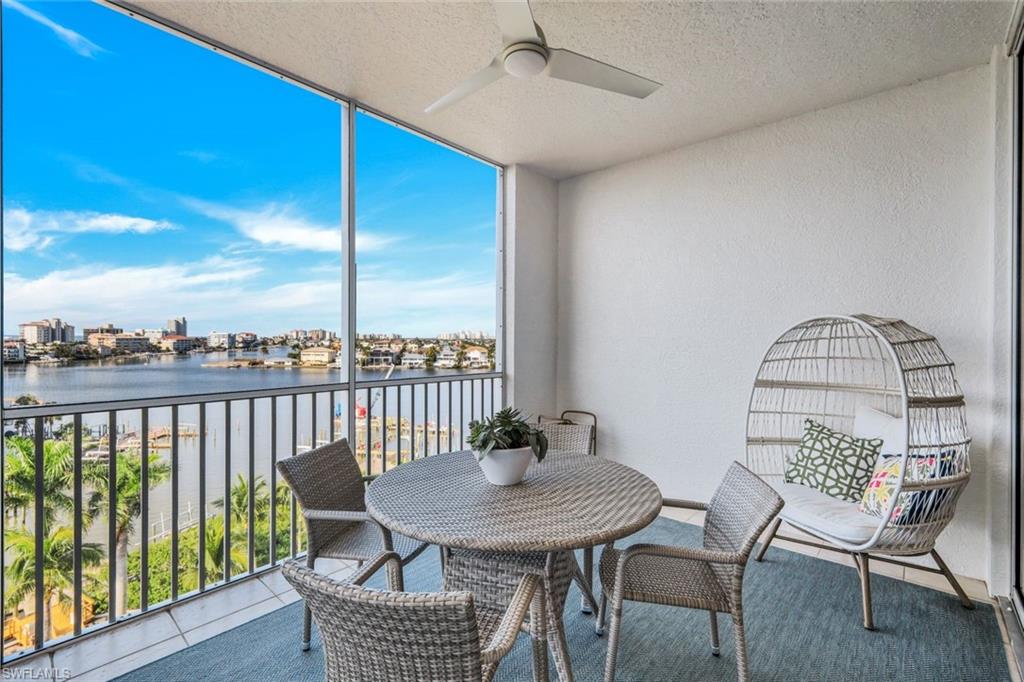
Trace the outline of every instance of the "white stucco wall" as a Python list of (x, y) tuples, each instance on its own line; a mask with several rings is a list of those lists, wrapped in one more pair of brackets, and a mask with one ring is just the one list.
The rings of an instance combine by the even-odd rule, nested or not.
[(996, 117), (993, 67), (981, 66), (561, 182), (558, 205), (558, 332), (557, 407), (591, 409), (601, 417), (601, 454), (627, 463), (655, 478), (666, 496), (707, 499), (732, 459), (743, 461), (745, 417), (750, 386), (763, 351), (779, 333), (798, 321), (817, 314), (863, 312), (898, 317), (935, 334), (957, 365), (969, 408), (974, 475), (953, 524), (940, 539), (939, 548), (956, 572), (995, 581), (994, 591), (1007, 591), (989, 563), (993, 518), (1006, 512), (989, 504), (990, 469), (1004, 479), (1007, 371), (995, 335), (1009, 333), (993, 319), (1006, 308), (994, 291), (1008, 282), (1008, 260), (995, 250), (1000, 218), (994, 207)]
[(512, 166), (506, 169), (505, 180), (506, 214), (505, 245), (506, 307), (506, 348), (505, 352), (506, 402), (529, 415), (552, 414), (555, 408), (556, 327), (557, 297), (556, 289), (558, 192), (556, 182), (523, 166)]

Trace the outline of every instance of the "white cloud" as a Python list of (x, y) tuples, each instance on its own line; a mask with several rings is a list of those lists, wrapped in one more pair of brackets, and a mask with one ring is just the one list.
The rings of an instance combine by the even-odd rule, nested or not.
[(14, 272), (5, 274), (5, 326), (10, 328), (20, 321), (56, 315), (80, 327), (110, 321), (130, 328), (160, 324), (169, 317), (179, 315), (216, 318), (220, 315), (234, 313), (233, 308), (240, 303), (236, 298), (245, 295), (243, 285), (260, 274), (263, 269), (253, 261), (216, 257), (191, 263), (144, 266), (111, 266), (97, 264), (50, 272), (32, 280)]
[(33, 211), (16, 206), (4, 208), (4, 247), (16, 252), (29, 249), (42, 250), (52, 245), (58, 236), (64, 234), (101, 233), (113, 234), (127, 232), (145, 234), (174, 228), (171, 222), (121, 214), (86, 211)]
[(358, 324), (361, 332), (391, 331), (412, 335), (429, 335), (453, 329), (478, 329), (491, 330), (495, 329), (496, 293), (495, 282), (461, 273), (454, 273), (441, 277), (422, 279), (405, 279), (384, 274), (368, 276), (361, 268), (357, 291)]
[[(48, 273), (33, 279), (13, 272), (5, 275), (5, 327), (9, 332), (21, 321), (57, 316), (80, 328), (109, 321), (129, 329), (162, 325), (168, 317), (186, 315), (190, 322), (190, 333), (199, 335), (215, 329), (250, 330), (269, 335), (297, 327), (340, 329), (342, 282), (326, 273), (310, 279), (271, 285), (264, 282), (265, 269), (255, 260), (215, 257), (196, 262), (147, 266), (115, 267), (97, 263)], [(380, 276), (360, 278), (357, 294), (359, 327), (362, 332), (393, 331), (409, 335), (430, 335), (453, 329), (494, 329), (495, 283), (458, 273), (443, 277), (426, 279), (405, 279)]]
[[(230, 224), (242, 234), (262, 246), (326, 252), (339, 252), (342, 245), (342, 226), (340, 221), (334, 225), (318, 223), (300, 215), (292, 204), (270, 203), (256, 210), (241, 209), (190, 198), (184, 200), (185, 205), (207, 217)], [(398, 237), (380, 235), (359, 230), (356, 237), (356, 249), (362, 252), (381, 250), (398, 241)]]
[(55, 22), (43, 14), (23, 4), (17, 0), (3, 0), (3, 4), (18, 12), (27, 18), (51, 30), (58, 38), (79, 55), (88, 58), (93, 58), (98, 54), (106, 51), (101, 47), (75, 31)]

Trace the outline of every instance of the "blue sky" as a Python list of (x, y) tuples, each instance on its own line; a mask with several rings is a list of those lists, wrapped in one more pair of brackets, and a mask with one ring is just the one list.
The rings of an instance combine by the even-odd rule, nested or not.
[[(224, 330), (274, 333), (297, 327), (339, 329), (341, 316), (341, 151), (344, 107), (101, 6), (85, 2), (43, 3), (3, 0), (3, 83), (4, 333), (15, 334), (20, 321), (58, 316), (79, 328), (109, 322), (129, 329), (162, 326), (169, 317), (188, 316), (192, 335)], [(462, 329), (495, 331), (495, 169), (362, 113), (356, 115), (358, 331), (426, 335)]]

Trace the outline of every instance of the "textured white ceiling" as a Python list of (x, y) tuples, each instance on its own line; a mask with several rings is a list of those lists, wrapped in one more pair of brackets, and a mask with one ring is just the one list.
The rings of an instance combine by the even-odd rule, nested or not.
[(138, 6), (506, 164), (525, 163), (555, 178), (567, 177), (989, 61), (992, 46), (1003, 39), (1011, 10), (1010, 2), (825, 2), (819, 3), (533, 2), (534, 15), (552, 46), (571, 49), (663, 82), (665, 86), (643, 101), (546, 78), (504, 79), (439, 114), (425, 115), (422, 109), (471, 73), (484, 66), (501, 47), (491, 3), (451, 3), (252, 2), (140, 0)]

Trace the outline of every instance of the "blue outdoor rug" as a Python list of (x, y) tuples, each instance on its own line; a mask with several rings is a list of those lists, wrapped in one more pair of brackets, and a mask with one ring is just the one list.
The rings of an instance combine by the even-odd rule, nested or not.
[[(811, 680), (929, 681), (948, 680), (1006, 681), (1011, 680), (995, 613), (989, 604), (968, 611), (951, 595), (878, 575), (872, 577), (877, 632), (862, 629), (859, 583), (853, 568), (772, 547), (761, 564), (751, 561), (745, 581), (744, 604), (752, 677), (756, 680), (798, 681)], [(120, 679), (168, 682), (180, 680), (323, 680), (322, 653), (315, 629), (312, 651), (300, 652), (301, 603), (296, 603), (139, 669)], [(633, 603), (625, 604), (616, 679), (621, 681), (736, 680), (736, 670), (730, 619), (720, 614), (721, 658), (710, 656), (708, 613), (701, 611)], [(582, 682), (602, 680), (606, 639), (595, 636), (592, 618), (579, 613), (579, 593), (573, 588), (566, 606), (566, 629), (576, 679)], [(619, 543), (647, 542), (699, 546), (701, 528), (659, 517), (651, 526)], [(437, 551), (427, 551), (406, 568), (406, 588), (413, 591), (434, 591), (440, 584)], [(532, 680), (530, 645), (523, 635), (512, 652), (501, 664), (496, 679), (503, 681)]]

